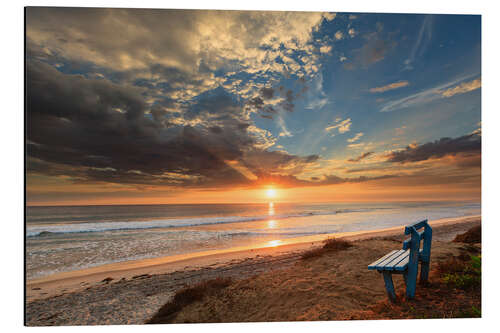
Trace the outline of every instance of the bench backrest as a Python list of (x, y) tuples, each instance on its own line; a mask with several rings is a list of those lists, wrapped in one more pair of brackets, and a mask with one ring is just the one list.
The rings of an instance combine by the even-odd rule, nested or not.
[[(429, 225), (427, 219), (419, 222), (409, 225), (405, 227), (405, 234), (411, 237), (403, 242), (403, 250), (410, 249), (409, 264), (411, 266), (418, 263), (419, 258), (423, 262), (428, 262), (430, 258), (431, 245), (432, 237), (432, 229)], [(423, 239), (423, 246), (421, 250), (420, 248), (421, 242)], [(422, 229), (422, 231), (418, 231)]]

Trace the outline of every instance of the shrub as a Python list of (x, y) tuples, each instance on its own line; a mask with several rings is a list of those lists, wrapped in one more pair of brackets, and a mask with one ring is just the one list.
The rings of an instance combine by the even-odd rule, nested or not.
[(168, 323), (175, 315), (178, 312), (184, 307), (195, 302), (203, 299), (207, 295), (213, 295), (218, 291), (225, 288), (231, 284), (231, 278), (224, 278), (218, 277), (215, 279), (203, 281), (193, 286), (189, 286), (180, 290), (176, 293), (171, 301), (162, 306), (154, 316), (150, 320), (145, 323), (150, 324)]
[(470, 243), (481, 243), (481, 226), (477, 226), (472, 228), (466, 232), (462, 234), (457, 235), (453, 241), (453, 242)]
[(460, 270), (455, 270), (451, 269), (447, 272), (442, 271), (442, 276), (443, 282), (459, 289), (468, 289), (481, 288), (481, 255), (476, 256), (470, 256), (470, 260), (467, 262), (465, 262)]
[(351, 242), (345, 240), (333, 238), (329, 238), (323, 241), (323, 246), (320, 248), (313, 249), (305, 252), (302, 254), (301, 259), (308, 259), (316, 257), (319, 257), (328, 252), (334, 252), (346, 249), (352, 246)]
[(330, 251), (334, 251), (343, 250), (348, 248), (352, 246), (352, 244), (346, 240), (333, 238), (329, 238), (324, 241), (324, 243), (323, 248), (328, 250)]

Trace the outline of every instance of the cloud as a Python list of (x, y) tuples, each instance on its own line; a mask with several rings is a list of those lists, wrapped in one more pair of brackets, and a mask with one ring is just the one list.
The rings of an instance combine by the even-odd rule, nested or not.
[(432, 159), (437, 159), (446, 156), (453, 156), (459, 154), (481, 154), (481, 135), (470, 134), (455, 138), (442, 138), (438, 140), (420, 145), (408, 145), (405, 149), (393, 152), (387, 155), (387, 162), (400, 163), (417, 162)]
[[(278, 114), (278, 110), (277, 107), (279, 107), (283, 110), (289, 112), (293, 112), (295, 106), (294, 101), (297, 96), (294, 93), (291, 89), (286, 90), (281, 86), (279, 90), (278, 89), (279, 96), (275, 95), (276, 90), (273, 88), (261, 88), (259, 92), (260, 95), (254, 97), (247, 100), (246, 105), (248, 110), (258, 113), (261, 117), (269, 119), (274, 119), (274, 115)], [(283, 120), (278, 120), (281, 122)]]
[[(29, 60), (37, 60), (60, 66), (63, 72), (83, 72), (85, 76), (98, 75), (118, 83), (149, 88), (142, 93), (148, 97), (148, 102), (157, 103), (166, 98), (174, 102), (168, 107), (171, 111), (191, 102), (200, 95), (221, 86), (246, 101), (261, 95), (265, 101), (271, 88), (265, 87), (263, 82), (274, 83), (283, 75), (295, 79), (314, 76), (319, 70), (319, 50), (313, 46), (312, 34), (319, 29), (323, 22), (334, 18), (336, 14), (328, 13), (240, 11), (128, 9), (86, 8), (40, 8), (30, 7), (26, 13), (27, 56)], [(272, 118), (273, 105), (258, 113), (265, 118)], [(288, 111), (293, 111), (294, 104), (287, 101), (281, 106)]]
[(400, 126), (402, 127), (396, 128), (395, 129), (395, 134), (398, 136), (400, 136), (404, 134), (407, 128), (405, 125)]
[(326, 20), (331, 21), (334, 19), (335, 19), (336, 15), (336, 13), (324, 13), (323, 15)]
[(475, 134), (481, 136), (482, 134), (481, 121), (477, 123), (478, 128), (474, 130), (471, 134)]
[(278, 153), (266, 150), (275, 144), (276, 139), (267, 131), (256, 127), (250, 122), (242, 104), (230, 95), (219, 90), (206, 95), (180, 113), (160, 112), (153, 113), (143, 97), (141, 88), (116, 84), (104, 79), (88, 79), (80, 75), (63, 74), (49, 65), (39, 62), (28, 62), (27, 73), (27, 152), (28, 156), (27, 175), (39, 174), (62, 177), (76, 183), (107, 183), (133, 185), (195, 186), (200, 187), (248, 185), (255, 181), (250, 175), (257, 175), (268, 172), (284, 175), (292, 175), (318, 160), (317, 156), (297, 156), (282, 152)]
[(336, 175), (330, 174), (326, 174), (319, 177), (315, 176), (308, 179), (304, 179), (298, 178), (294, 176), (275, 176), (271, 175), (261, 176), (261, 180), (264, 184), (275, 183), (280, 184), (280, 187), (295, 187), (306, 186), (308, 187), (313, 186), (336, 185), (350, 183), (360, 183), (393, 178), (398, 176), (393, 175), (369, 176), (347, 177), (343, 177)]
[(351, 143), (347, 145), (347, 148), (352, 149), (356, 149), (365, 148), (365, 149), (369, 147), (373, 146), (373, 143), (368, 143), (362, 142), (364, 143)]
[(372, 88), (370, 90), (371, 93), (381, 93), (390, 90), (392, 90), (407, 86), (409, 85), (409, 82), (407, 81), (398, 81), (400, 82), (395, 82), (384, 86)]
[(284, 118), (280, 115), (279, 115), (277, 119), (278, 121), (278, 126), (280, 127), (281, 131), (279, 134), (280, 137), (290, 137), (294, 136), (292, 134), (287, 128)]
[(260, 177), (266, 177), (270, 175), (279, 176), (285, 176), (296, 175), (300, 173), (309, 165), (317, 162), (319, 159), (319, 155), (297, 156), (288, 154), (287, 152), (282, 150), (274, 151), (251, 150), (245, 153), (245, 157), (242, 163)]
[(410, 53), (409, 58), (404, 61), (404, 66), (405, 64), (404, 70), (413, 70), (413, 64), (417, 56), (422, 56), (425, 52), (432, 38), (432, 34), (433, 22), (434, 20), (433, 15), (425, 15), (423, 20), (418, 34), (417, 39)]
[(358, 162), (368, 157), (373, 154), (375, 153), (373, 152), (366, 152), (354, 158), (351, 158), (347, 160), (350, 162)]
[(353, 183), (357, 183), (371, 181), (375, 180), (386, 179), (396, 177), (393, 175), (386, 175), (373, 177), (361, 176), (357, 177), (345, 178), (334, 175), (325, 175), (323, 180), (321, 182), (322, 185), (331, 184)]
[(331, 46), (324, 45), (320, 47), (320, 52), (324, 54), (328, 53), (332, 50), (332, 46)]
[(381, 26), (379, 26), (379, 30), (365, 35), (365, 37), (367, 40), (364, 45), (360, 48), (353, 51), (353, 60), (344, 64), (344, 68), (351, 70), (357, 67), (367, 67), (380, 61), (384, 59), (389, 52), (394, 49), (397, 44), (397, 42), (392, 39), (388, 38), (382, 36), (381, 30)]
[(265, 87), (260, 90), (261, 92), (262, 97), (267, 100), (273, 98), (274, 94), (274, 89), (272, 88), (267, 88)]
[(351, 118), (348, 118), (344, 120), (340, 119), (342, 118), (337, 118), (334, 125), (327, 126), (325, 129), (325, 131), (330, 132), (336, 129), (337, 129), (340, 134), (350, 131), (350, 128), (352, 124)]
[(315, 76), (312, 82), (311, 87), (312, 89), (308, 90), (308, 95), (309, 103), (304, 107), (307, 109), (311, 109), (315, 110), (320, 109), (329, 103), (329, 99), (325, 93), (323, 87), (323, 76), (320, 72), (319, 74)]
[(356, 134), (353, 138), (347, 139), (347, 142), (352, 143), (353, 143), (359, 140), (364, 134), (363, 132), (360, 132)]
[[(226, 60), (237, 60), (248, 66), (257, 65), (266, 52), (259, 52), (259, 46), (266, 45), (273, 47), (277, 46), (276, 42), (283, 43), (285, 47), (304, 47), (308, 42), (314, 29), (320, 25), (323, 19), (333, 17), (329, 13), (236, 11), (186, 10), (62, 8), (28, 8), (27, 13), (27, 37), (39, 44), (43, 44), (46, 48), (62, 52), (66, 58), (83, 59), (107, 67), (123, 69), (140, 68), (146, 67), (151, 61), (167, 66), (181, 67), (185, 69), (196, 68), (201, 60), (210, 67)], [(116, 38), (117, 31), (125, 31), (127, 38)], [(158, 35), (157, 31), (169, 31)]]
[(390, 101), (384, 104), (380, 110), (380, 112), (389, 112), (416, 106), (423, 104), (429, 103), (438, 99), (443, 98), (442, 91), (445, 91), (451, 87), (471, 78), (472, 77), (477, 76), (477, 74), (474, 74), (461, 77), (434, 87), (423, 90), (419, 92), (400, 99)]
[(447, 89), (441, 92), (441, 95), (445, 97), (451, 97), (457, 94), (461, 94), (475, 90), (480, 88), (481, 86), (481, 78), (479, 78), (472, 81), (466, 82), (464, 82), (452, 88)]
[(380, 39), (375, 40), (371, 41), (365, 45), (362, 49), (361, 53), (361, 57), (362, 63), (366, 66), (380, 61), (385, 58), (385, 56), (397, 43), (393, 41), (388, 41)]

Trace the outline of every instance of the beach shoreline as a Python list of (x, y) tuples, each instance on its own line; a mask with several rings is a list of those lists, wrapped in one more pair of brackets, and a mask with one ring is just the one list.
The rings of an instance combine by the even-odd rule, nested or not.
[[(148, 275), (165, 274), (189, 270), (193, 271), (208, 267), (212, 268), (225, 267), (240, 262), (248, 261), (250, 258), (254, 259), (276, 257), (297, 257), (301, 253), (315, 247), (319, 246), (324, 239), (334, 237), (353, 241), (381, 237), (388, 237), (403, 234), (404, 226), (394, 227), (374, 230), (315, 235), (258, 244), (251, 246), (201, 252), (188, 254), (120, 262), (83, 269), (58, 273), (37, 279), (27, 280), (26, 287), (26, 298), (27, 302), (53, 297), (65, 293), (81, 291), (93, 286), (102, 284), (103, 280), (115, 281)], [(464, 217), (441, 219), (428, 222), (434, 227), (467, 223), (478, 220), (480, 216)]]
[[(312, 305), (305, 304), (306, 309), (321, 301), (331, 307), (332, 300), (323, 296), (335, 297), (335, 307), (347, 313), (386, 299), (385, 289), (378, 273), (366, 270), (367, 265), (390, 250), (400, 248), (405, 236), (402, 227), (383, 229), (366, 232), (350, 233), (342, 237), (353, 244), (350, 250), (314, 261), (301, 260), (304, 252), (322, 245), (321, 240), (279, 246), (212, 254), (207, 256), (169, 262), (160, 262), (166, 258), (151, 262), (140, 261), (117, 265), (118, 269), (112, 270), (102, 266), (89, 274), (89, 270), (76, 271), (64, 276), (56, 275), (40, 281), (29, 281), (26, 287), (26, 326), (143, 324), (149, 319), (182, 288), (216, 278), (230, 278), (236, 285), (257, 283), (248, 296), (250, 301), (256, 297), (272, 303), (288, 301), (295, 302), (308, 298)], [(481, 224), (480, 216), (430, 221), (433, 231), (431, 265), (459, 253), (463, 244), (451, 242), (455, 236)], [(276, 313), (264, 321), (283, 320), (318, 320), (324, 317), (314, 313), (303, 317), (297, 313), (295, 317), (289, 317), (289, 311), (273, 305), (270, 309)], [(260, 320), (265, 317), (245, 316), (243, 311), (237, 321)], [(295, 289), (301, 293), (297, 299), (279, 294), (293, 294)], [(396, 289), (402, 289), (402, 279), (395, 279)], [(277, 290), (274, 282), (278, 282), (282, 285)], [(324, 318), (338, 318), (332, 314)]]

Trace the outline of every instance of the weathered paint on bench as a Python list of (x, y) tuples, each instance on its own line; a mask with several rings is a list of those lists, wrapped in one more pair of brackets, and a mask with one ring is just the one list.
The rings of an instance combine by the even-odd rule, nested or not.
[[(402, 274), (404, 278), (406, 287), (406, 294), (407, 298), (413, 298), (415, 294), (418, 269), (418, 263), (421, 262), (420, 282), (427, 281), (429, 272), (431, 244), (432, 240), (432, 229), (429, 225), (427, 219), (405, 227), (405, 234), (411, 237), (403, 241), (403, 250), (394, 250), (369, 265), (367, 269), (376, 270), (383, 274), (385, 286), (389, 297), (392, 302), (396, 297), (392, 278), (392, 274)], [(420, 250), (420, 244), (423, 239), (423, 248)], [(418, 230), (423, 228), (423, 232)]]

